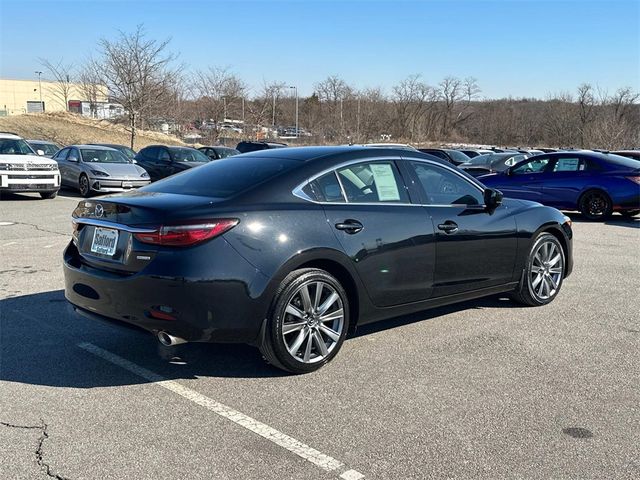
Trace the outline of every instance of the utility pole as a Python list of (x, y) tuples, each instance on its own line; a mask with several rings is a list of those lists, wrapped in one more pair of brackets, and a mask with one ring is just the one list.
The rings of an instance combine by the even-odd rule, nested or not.
[(360, 95), (358, 95), (357, 102), (357, 126), (356, 135), (359, 143), (360, 141)]
[(41, 74), (44, 72), (40, 71), (36, 71), (35, 73), (38, 75), (39, 89), (40, 102), (41, 108), (41, 112), (44, 112), (44, 107), (42, 99), (41, 79)]
[(276, 94), (274, 91), (273, 95), (273, 99), (272, 118), (272, 127), (276, 128), (275, 127), (275, 119), (276, 101)]
[(296, 138), (299, 138), (299, 108), (298, 93), (297, 86), (290, 86), (289, 89), (294, 89), (295, 93), (295, 122), (296, 134)]

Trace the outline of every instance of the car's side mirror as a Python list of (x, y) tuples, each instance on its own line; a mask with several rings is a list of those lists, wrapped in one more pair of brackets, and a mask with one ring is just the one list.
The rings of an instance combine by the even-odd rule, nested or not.
[(74, 156), (69, 156), (67, 159), (67, 161), (72, 162), (78, 162), (78, 158)]
[(484, 189), (484, 202), (487, 210), (491, 211), (495, 209), (502, 204), (503, 196), (502, 192), (498, 190), (490, 188)]
[(43, 150), (39, 149), (35, 151), (37, 152), (36, 153), (40, 156), (44, 156), (45, 154), (45, 152)]

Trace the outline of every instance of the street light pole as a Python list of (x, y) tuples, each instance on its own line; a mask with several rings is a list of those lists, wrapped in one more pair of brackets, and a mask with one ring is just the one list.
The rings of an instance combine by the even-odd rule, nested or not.
[(34, 72), (38, 75), (39, 89), (39, 94), (40, 98), (41, 112), (44, 112), (44, 106), (42, 100), (41, 78), (42, 71), (36, 71)]
[(297, 86), (291, 86), (288, 88), (294, 89), (295, 93), (295, 117), (296, 137), (298, 140), (299, 136), (299, 106), (298, 93)]

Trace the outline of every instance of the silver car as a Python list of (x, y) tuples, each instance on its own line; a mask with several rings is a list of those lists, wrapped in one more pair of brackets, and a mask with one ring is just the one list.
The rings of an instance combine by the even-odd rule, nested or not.
[(53, 158), (58, 164), (60, 172), (62, 185), (78, 189), (83, 197), (87, 197), (94, 193), (110, 193), (128, 191), (149, 184), (150, 178), (147, 172), (141, 167), (135, 164), (118, 150), (109, 147), (90, 145), (71, 145), (59, 151)]

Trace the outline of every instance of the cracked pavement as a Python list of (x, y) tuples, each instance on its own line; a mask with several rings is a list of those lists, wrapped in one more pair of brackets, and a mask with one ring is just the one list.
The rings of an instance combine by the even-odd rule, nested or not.
[(333, 473), (323, 471), (276, 445), (147, 380), (76, 347), (86, 341), (245, 414), (303, 442), (363, 473), (367, 479), (425, 478), (629, 479), (640, 478), (640, 392), (637, 373), (640, 362), (640, 220), (628, 221), (616, 216), (606, 223), (586, 223), (575, 214), (575, 268), (555, 302), (543, 308), (518, 308), (504, 298), (485, 299), (367, 326), (347, 340), (338, 358), (317, 373), (304, 376), (287, 376), (263, 363), (256, 349), (240, 345), (186, 345), (180, 352), (186, 365), (168, 364), (166, 352), (148, 334), (76, 318), (68, 312), (62, 289), (61, 253), (71, 234), (70, 213), (80, 199), (65, 191), (50, 202), (31, 195), (13, 196), (0, 204), (0, 478), (129, 479), (183, 478), (202, 479), (337, 479)]

